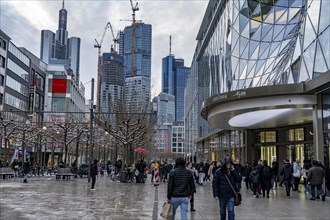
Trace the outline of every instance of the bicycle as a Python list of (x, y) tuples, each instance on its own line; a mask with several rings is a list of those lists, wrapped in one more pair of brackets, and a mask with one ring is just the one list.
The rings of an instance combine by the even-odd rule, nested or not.
[(120, 182), (120, 172), (114, 173), (116, 172), (112, 172), (110, 175), (110, 179), (114, 182)]

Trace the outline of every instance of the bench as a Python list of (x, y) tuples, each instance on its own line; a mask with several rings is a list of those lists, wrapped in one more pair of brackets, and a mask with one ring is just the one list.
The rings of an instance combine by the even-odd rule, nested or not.
[(63, 179), (66, 179), (68, 180), (72, 177), (70, 176), (75, 176), (73, 177), (77, 178), (77, 174), (73, 173), (72, 173), (70, 168), (59, 168), (58, 167), (57, 172), (55, 175), (56, 179), (61, 179), (61, 175)]
[(13, 168), (7, 167), (1, 167), (0, 170), (0, 176), (4, 177), (2, 178), (4, 179), (8, 178), (6, 177), (10, 178), (14, 177), (15, 173), (12, 169)]

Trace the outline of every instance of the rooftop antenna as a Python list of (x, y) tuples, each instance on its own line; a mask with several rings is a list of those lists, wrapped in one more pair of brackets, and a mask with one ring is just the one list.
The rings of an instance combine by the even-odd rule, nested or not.
[(63, 0), (62, 5), (62, 9), (64, 9), (64, 0)]
[(171, 36), (170, 34), (169, 43), (169, 53), (171, 56)]

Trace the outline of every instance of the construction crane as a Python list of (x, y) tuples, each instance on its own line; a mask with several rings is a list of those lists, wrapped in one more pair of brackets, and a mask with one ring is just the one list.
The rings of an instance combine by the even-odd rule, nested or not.
[(97, 112), (100, 112), (100, 99), (101, 73), (101, 61), (102, 63), (101, 50), (102, 44), (107, 30), (110, 29), (111, 31), (114, 43), (114, 48), (111, 48), (111, 51), (116, 51), (116, 45), (119, 39), (114, 36), (114, 32), (112, 26), (110, 22), (107, 22), (107, 23), (101, 36), (101, 39), (99, 43), (97, 39), (95, 39), (95, 41), (94, 48), (98, 48), (98, 58), (97, 77)]
[(131, 54), (132, 58), (131, 69), (131, 76), (134, 76), (135, 69), (134, 66), (134, 56), (135, 48), (134, 44), (135, 40), (135, 27), (136, 23), (135, 16), (135, 11), (139, 11), (138, 3), (137, 2), (135, 6), (133, 6), (133, 4), (132, 0), (130, 0), (132, 12), (132, 31), (131, 48)]

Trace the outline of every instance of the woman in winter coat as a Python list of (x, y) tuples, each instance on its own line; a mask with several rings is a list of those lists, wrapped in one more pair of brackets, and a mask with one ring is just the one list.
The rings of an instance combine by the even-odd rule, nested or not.
[(325, 173), (323, 168), (319, 166), (317, 161), (313, 161), (313, 165), (312, 168), (310, 168), (307, 174), (307, 180), (310, 184), (311, 186), (311, 190), (312, 198), (309, 199), (311, 200), (315, 200), (315, 187), (316, 187), (318, 191), (322, 196), (322, 201), (325, 201), (325, 195), (322, 188), (323, 180), (325, 176)]
[(269, 198), (269, 194), (270, 190), (272, 187), (272, 182), (271, 184), (272, 176), (272, 171), (270, 166), (268, 166), (267, 161), (268, 160), (264, 160), (263, 162), (263, 166), (262, 166), (260, 171), (261, 181), (263, 196), (264, 198), (265, 196), (265, 192), (267, 192), (267, 198)]

